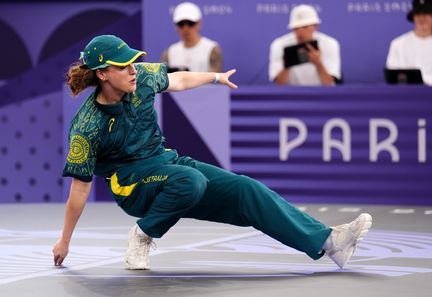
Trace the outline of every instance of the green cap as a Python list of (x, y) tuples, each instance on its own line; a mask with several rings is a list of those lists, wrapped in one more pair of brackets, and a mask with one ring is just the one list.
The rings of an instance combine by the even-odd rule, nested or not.
[(111, 65), (120, 66), (126, 66), (134, 62), (139, 57), (147, 54), (145, 52), (132, 49), (121, 39), (113, 35), (101, 35), (95, 37), (88, 43), (83, 52), (81, 52), (81, 59), (83, 59), (83, 63), (89, 68), (93, 70), (107, 67)]

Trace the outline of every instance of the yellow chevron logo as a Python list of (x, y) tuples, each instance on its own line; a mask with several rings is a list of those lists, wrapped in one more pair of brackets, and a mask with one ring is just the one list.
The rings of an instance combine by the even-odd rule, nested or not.
[(138, 182), (135, 183), (131, 185), (125, 186), (121, 186), (118, 182), (118, 177), (116, 172), (113, 176), (111, 176), (110, 182), (111, 190), (115, 195), (122, 196), (126, 197), (130, 195), (135, 187), (138, 183)]

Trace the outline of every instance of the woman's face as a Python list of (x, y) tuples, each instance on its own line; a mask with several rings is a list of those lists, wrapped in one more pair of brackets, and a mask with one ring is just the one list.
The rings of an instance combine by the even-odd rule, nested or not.
[(110, 84), (111, 88), (116, 91), (127, 93), (133, 93), (136, 89), (136, 76), (137, 72), (133, 64), (130, 64), (126, 66), (115, 66), (113, 65), (108, 67), (103, 70), (103, 78), (102, 80)]

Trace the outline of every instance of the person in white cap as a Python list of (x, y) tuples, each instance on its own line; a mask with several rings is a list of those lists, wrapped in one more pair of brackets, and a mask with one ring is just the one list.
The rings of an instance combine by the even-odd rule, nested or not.
[(391, 42), (386, 64), (387, 68), (392, 69), (420, 69), (424, 83), (428, 85), (432, 85), (432, 0), (413, 0), (412, 6), (412, 10), (408, 13), (407, 18), (409, 21), (414, 23), (414, 29), (396, 38)]
[[(340, 46), (337, 40), (323, 33), (317, 31), (318, 26), (321, 22), (316, 11), (312, 6), (303, 4), (296, 6), (291, 12), (288, 28), (293, 31), (276, 39), (271, 43), (269, 61), (269, 79), (277, 84), (282, 85), (316, 86), (319, 85), (333, 85), (341, 80), (341, 69)], [(289, 67), (285, 67), (284, 60), (284, 48), (302, 43), (311, 42), (309, 41), (316, 40), (318, 44), (318, 50), (309, 44), (307, 44), (307, 50), (308, 62)]]
[(171, 45), (162, 55), (161, 61), (167, 64), (170, 71), (186, 70), (198, 72), (222, 72), (222, 52), (218, 43), (206, 37), (200, 35), (202, 15), (200, 8), (192, 2), (183, 2), (176, 7), (173, 14), (173, 20), (177, 31), (181, 40)]

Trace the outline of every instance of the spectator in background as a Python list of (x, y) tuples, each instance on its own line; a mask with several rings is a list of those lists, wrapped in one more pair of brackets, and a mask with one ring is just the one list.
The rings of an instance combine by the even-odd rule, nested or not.
[(222, 72), (222, 54), (221, 49), (215, 41), (200, 35), (202, 15), (200, 8), (196, 5), (190, 2), (185, 2), (178, 5), (175, 9), (173, 15), (173, 20), (177, 31), (181, 40), (171, 45), (163, 54), (161, 60), (168, 65), (169, 69), (173, 71), (180, 70), (187, 70), (197, 72)]
[(386, 65), (390, 69), (420, 69), (425, 84), (432, 85), (432, 0), (413, 0), (412, 6), (412, 10), (408, 13), (407, 18), (410, 22), (414, 22), (414, 30), (408, 32), (396, 38), (391, 42)]
[[(269, 80), (280, 85), (297, 85), (302, 86), (325, 85), (333, 85), (341, 79), (341, 68), (340, 47), (337, 40), (327, 35), (317, 31), (318, 26), (321, 22), (316, 11), (312, 6), (306, 5), (299, 5), (292, 10), (290, 16), (290, 21), (288, 27), (293, 31), (274, 40), (270, 46), (269, 69)], [(284, 48), (290, 46), (311, 41), (317, 40), (319, 49), (316, 49), (310, 45), (307, 45), (308, 56), (309, 62), (285, 68), (284, 65)]]

